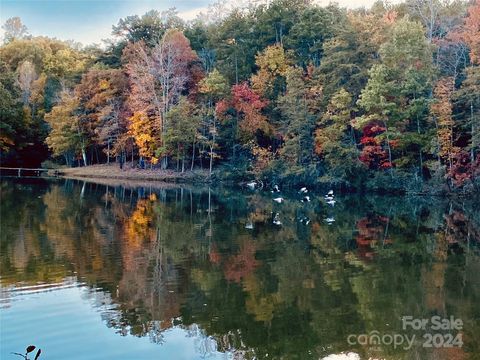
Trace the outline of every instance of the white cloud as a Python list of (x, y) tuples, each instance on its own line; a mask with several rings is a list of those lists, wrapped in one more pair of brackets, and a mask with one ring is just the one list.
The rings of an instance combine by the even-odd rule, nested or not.
[(195, 19), (197, 16), (198, 15), (203, 12), (204, 14), (208, 9), (208, 7), (200, 7), (180, 12), (178, 13), (179, 17), (187, 21)]

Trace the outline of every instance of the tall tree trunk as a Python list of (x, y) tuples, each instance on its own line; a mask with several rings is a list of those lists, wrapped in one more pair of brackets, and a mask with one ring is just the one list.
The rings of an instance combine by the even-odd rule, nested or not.
[(386, 139), (387, 140), (386, 142), (388, 154), (390, 166), (391, 166), (389, 171), (392, 178), (393, 178), (393, 174), (392, 167), (393, 166), (392, 161), (392, 157), (390, 143), (388, 129), (386, 122), (385, 121), (383, 122), (386, 130), (385, 129)]
[(210, 156), (209, 171), (209, 175), (213, 174), (212, 173), (213, 159), (213, 146), (210, 146)]
[(471, 127), (471, 160), (472, 164), (474, 163), (475, 159), (475, 149), (476, 145), (475, 140), (476, 140), (475, 125), (473, 117), (473, 101), (471, 101), (470, 107)]
[(180, 146), (178, 142), (177, 144), (177, 172), (179, 171), (180, 167)]
[[(420, 145), (419, 153), (420, 169), (420, 179), (423, 180), (423, 160), (422, 149)], [(418, 118), (418, 113), (416, 117), (417, 127), (417, 133), (420, 134), (421, 134), (419, 117)]]
[(238, 85), (238, 79), (239, 81), (238, 74), (238, 63), (237, 54), (238, 46), (239, 45), (235, 44), (235, 84)]
[(235, 161), (236, 149), (236, 140), (237, 136), (238, 120), (238, 111), (235, 118), (235, 121), (233, 133), (233, 142), (232, 153), (232, 157)]
[(192, 153), (191, 168), (190, 170), (193, 171), (194, 166), (195, 154), (195, 141), (193, 141), (192, 149)]
[(163, 156), (161, 162), (161, 169), (163, 170), (167, 169), (168, 165), (168, 158), (167, 156)]
[[(212, 142), (210, 146), (210, 157), (209, 172), (210, 177), (212, 173), (213, 163), (213, 157), (214, 155), (213, 150), (215, 145), (216, 137), (216, 117), (214, 114), (213, 119), (213, 129)], [(210, 105), (211, 107), (211, 102)]]
[(182, 171), (180, 172), (184, 173), (185, 169), (185, 155), (182, 155)]
[(83, 161), (84, 162), (84, 166), (87, 166), (87, 157), (86, 152), (84, 147), (83, 145), (81, 149)]
[(96, 163), (98, 164), (100, 163), (99, 159), (98, 148), (97, 146), (94, 147), (95, 153)]

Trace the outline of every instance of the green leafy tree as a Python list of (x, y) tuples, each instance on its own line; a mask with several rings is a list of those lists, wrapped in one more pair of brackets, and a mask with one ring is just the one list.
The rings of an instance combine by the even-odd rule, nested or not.
[(258, 49), (262, 49), (270, 45), (276, 44), (285, 45), (286, 39), (294, 25), (301, 21), (303, 12), (309, 8), (309, 2), (301, 0), (274, 0), (267, 4), (260, 5), (251, 11), (255, 19), (255, 25), (253, 30), (255, 42)]
[(291, 167), (292, 174), (296, 171), (304, 172), (312, 163), (314, 154), (314, 138), (313, 134), (316, 123), (320, 116), (321, 88), (318, 83), (318, 78), (304, 73), (302, 68), (297, 67), (291, 69), (287, 75), (287, 87), (285, 95), (281, 96), (278, 101), (278, 107), (282, 116), (282, 121), (280, 129), (284, 143), (280, 151), (281, 156)]
[(313, 6), (308, 8), (301, 12), (297, 21), (292, 26), (286, 38), (285, 44), (288, 49), (295, 49), (296, 62), (304, 66), (311, 64), (319, 66), (322, 60), (324, 43), (335, 35), (337, 31), (345, 26), (346, 20), (346, 14), (345, 10), (341, 9), (336, 5), (330, 5), (326, 7)]
[(71, 161), (73, 156), (80, 152), (85, 166), (87, 163), (85, 149), (87, 140), (82, 132), (76, 112), (80, 101), (71, 93), (66, 91), (61, 94), (60, 102), (53, 107), (52, 111), (44, 117), (51, 129), (46, 141), (54, 156), (64, 156), (67, 165), (72, 165)]
[(191, 170), (193, 170), (194, 165), (196, 148), (200, 133), (199, 130), (201, 119), (198, 110), (194, 104), (184, 97), (179, 100), (178, 104), (172, 107), (167, 114), (166, 119), (168, 125), (168, 129), (165, 142), (167, 148), (170, 153), (174, 153), (177, 161), (177, 171), (179, 167), (181, 161), (181, 172), (185, 172), (185, 159), (191, 152)]
[(224, 97), (228, 94), (229, 87), (226, 78), (217, 70), (215, 69), (199, 82), (199, 92), (205, 96), (205, 102), (204, 104), (202, 133), (203, 137), (202, 146), (204, 145), (208, 147), (209, 151), (209, 173), (212, 174), (213, 163), (214, 159), (219, 157), (216, 151), (218, 148), (217, 135), (218, 137), (218, 121), (215, 109), (216, 104)]
[(152, 48), (161, 40), (167, 29), (173, 28), (182, 29), (184, 26), (183, 21), (179, 18), (175, 9), (170, 9), (161, 13), (156, 10), (150, 10), (141, 16), (135, 15), (120, 19), (117, 25), (113, 26), (112, 34), (115, 36), (120, 38), (126, 42), (135, 42), (142, 41)]
[(16, 86), (15, 75), (7, 66), (1, 59), (0, 61), (0, 149), (3, 162), (5, 161), (5, 157), (13, 148), (16, 142), (16, 137), (18, 132), (21, 128), (23, 120), (22, 104), (20, 100), (20, 89)]
[(468, 134), (467, 140), (468, 142), (467, 151), (469, 151), (472, 163), (475, 162), (480, 151), (480, 66), (472, 66), (466, 69), (466, 78), (454, 95), (456, 103), (457, 117), (462, 128), (464, 133)]
[[(418, 169), (422, 168), (424, 148), (424, 144), (421, 140), (421, 136), (425, 132), (428, 122), (427, 113), (428, 107), (427, 100), (431, 91), (433, 74), (432, 51), (420, 24), (404, 18), (394, 24), (390, 38), (380, 48), (381, 63), (373, 66), (369, 73), (370, 78), (357, 103), (367, 114), (357, 119), (356, 126), (361, 129), (374, 122), (380, 123), (384, 130), (377, 135), (387, 150), (389, 162), (392, 166), (394, 160), (397, 167), (406, 169), (418, 163)], [(420, 135), (416, 137), (410, 137), (410, 141), (401, 143), (401, 135), (407, 133)], [(392, 147), (396, 146), (398, 155), (395, 160)]]
[(356, 141), (354, 129), (351, 125), (352, 105), (352, 96), (344, 89), (340, 89), (331, 99), (326, 111), (317, 123), (317, 128), (315, 131), (315, 151), (325, 163), (325, 173), (320, 180), (331, 183), (346, 183), (350, 186), (353, 179), (358, 180), (358, 175), (360, 168), (360, 162), (358, 161), (359, 153), (356, 146)]
[(345, 88), (353, 97), (355, 101), (368, 81), (368, 71), (376, 61), (379, 45), (374, 42), (375, 37), (372, 33), (384, 28), (380, 19), (376, 24), (377, 28), (370, 26), (369, 18), (364, 19), (360, 16), (354, 18), (350, 15), (345, 25), (337, 31), (335, 36), (323, 43), (323, 56), (320, 66), (320, 76), (323, 86), (325, 101), (329, 101), (332, 96), (337, 92), (339, 88)]
[(254, 67), (255, 55), (260, 49), (255, 43), (254, 33), (251, 31), (254, 27), (255, 19), (249, 14), (237, 9), (233, 11), (212, 31), (209, 34), (208, 48), (213, 49), (215, 56), (215, 66), (228, 80), (230, 84), (237, 84), (244, 80), (248, 79), (252, 72)]

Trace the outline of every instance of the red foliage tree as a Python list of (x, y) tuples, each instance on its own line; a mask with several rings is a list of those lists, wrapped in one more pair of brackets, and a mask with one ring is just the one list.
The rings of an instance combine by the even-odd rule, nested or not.
[(363, 135), (359, 142), (363, 145), (362, 151), (358, 159), (365, 164), (371, 169), (387, 169), (392, 167), (393, 165), (388, 158), (388, 153), (381, 145), (380, 141), (375, 137), (385, 131), (385, 127), (378, 123), (374, 122), (367, 125), (363, 130)]
[(216, 107), (217, 115), (220, 119), (226, 119), (229, 115), (228, 111), (233, 110), (239, 118), (239, 126), (242, 132), (249, 138), (259, 130), (267, 133), (271, 130), (266, 116), (262, 114), (263, 109), (268, 105), (268, 101), (260, 97), (246, 82), (233, 86), (231, 90), (231, 99), (218, 102)]
[(480, 157), (477, 157), (476, 161), (472, 163), (470, 155), (464, 151), (459, 151), (453, 156), (452, 160), (452, 164), (447, 173), (447, 178), (452, 179), (453, 183), (457, 186), (462, 186), (469, 181), (473, 181), (476, 177), (480, 175)]

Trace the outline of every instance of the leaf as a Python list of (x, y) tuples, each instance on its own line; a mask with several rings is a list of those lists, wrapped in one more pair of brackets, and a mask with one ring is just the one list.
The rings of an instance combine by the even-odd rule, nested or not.
[(40, 356), (41, 352), (41, 348), (40, 350), (39, 348), (35, 356), (34, 360), (37, 360)]
[(26, 348), (26, 352), (29, 353), (35, 350), (36, 346), (32, 345), (31, 345)]

